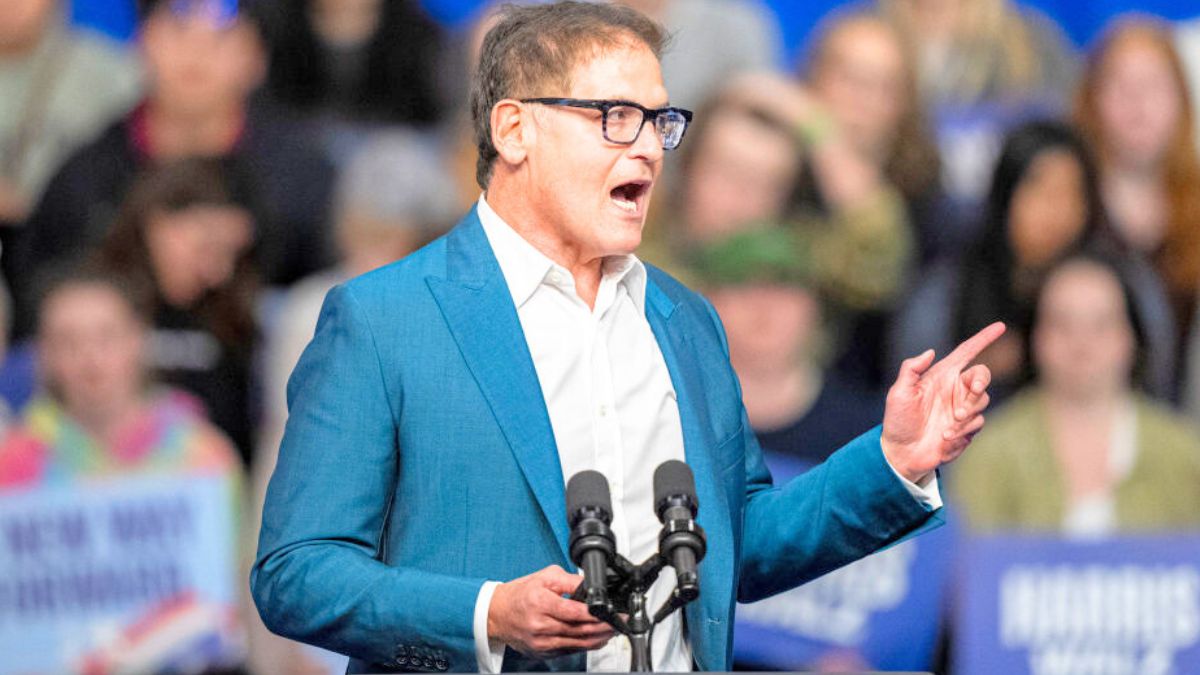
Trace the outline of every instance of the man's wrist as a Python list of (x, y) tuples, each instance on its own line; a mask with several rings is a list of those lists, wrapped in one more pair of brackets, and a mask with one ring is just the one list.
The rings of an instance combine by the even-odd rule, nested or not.
[(912, 470), (903, 462), (899, 458), (901, 454), (884, 434), (880, 435), (880, 446), (886, 463), (898, 477), (910, 483), (917, 485), (927, 484), (934, 472), (933, 470), (922, 472), (916, 472)]
[(496, 590), (503, 584), (495, 581), (489, 581), (484, 583), (479, 592), (476, 603), (473, 625), (476, 658), (478, 670), (483, 673), (498, 673), (502, 666), (505, 643), (492, 636), (491, 610)]

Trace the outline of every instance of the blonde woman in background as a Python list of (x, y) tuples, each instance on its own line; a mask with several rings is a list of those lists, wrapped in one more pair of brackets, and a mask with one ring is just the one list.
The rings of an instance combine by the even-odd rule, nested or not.
[(879, 0), (880, 9), (917, 45), (921, 89), (931, 105), (970, 105), (989, 101), (1010, 102), (1048, 97), (1055, 100), (1069, 89), (1074, 77), (1075, 63), (1071, 48), (1061, 29), (1047, 16), (1030, 8), (1021, 7), (1009, 0)]

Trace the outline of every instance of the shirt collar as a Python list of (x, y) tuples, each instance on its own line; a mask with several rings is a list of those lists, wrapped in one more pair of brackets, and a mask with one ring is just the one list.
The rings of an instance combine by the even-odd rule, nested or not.
[[(570, 273), (537, 249), (522, 237), (497, 214), (486, 201), (485, 195), (481, 194), (477, 206), (477, 215), (502, 272), (516, 307), (521, 308), (543, 283), (554, 285), (551, 280), (554, 272), (569, 280)], [(602, 266), (603, 279), (609, 279), (625, 288), (640, 313), (644, 313), (647, 278), (644, 264), (632, 253), (605, 257)]]

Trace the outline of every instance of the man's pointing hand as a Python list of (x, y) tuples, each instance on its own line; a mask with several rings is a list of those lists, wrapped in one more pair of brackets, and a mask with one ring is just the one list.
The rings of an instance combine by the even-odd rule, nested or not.
[(898, 474), (915, 483), (919, 483), (940, 466), (957, 458), (984, 424), (982, 413), (989, 401), (987, 390), (992, 375), (985, 365), (969, 365), (985, 349), (1005, 332), (1005, 324), (997, 322), (990, 325), (961, 344), (941, 361), (934, 363), (934, 351), (930, 350), (904, 361), (896, 381), (888, 392), (884, 416), (881, 443), (886, 458)]

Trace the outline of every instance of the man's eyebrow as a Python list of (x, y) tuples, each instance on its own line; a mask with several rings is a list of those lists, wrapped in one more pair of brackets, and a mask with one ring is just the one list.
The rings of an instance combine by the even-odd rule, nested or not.
[(644, 107), (652, 110), (670, 107), (670, 101), (666, 102), (660, 105), (644, 105), (632, 100), (620, 98), (605, 99), (616, 104), (625, 104)]

